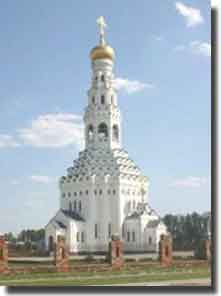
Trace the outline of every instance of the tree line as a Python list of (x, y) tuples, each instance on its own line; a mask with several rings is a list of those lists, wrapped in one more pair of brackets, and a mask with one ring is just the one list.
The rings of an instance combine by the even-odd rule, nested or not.
[(185, 215), (176, 215), (168, 214), (164, 216), (163, 220), (172, 236), (173, 240), (173, 250), (194, 250), (198, 245), (201, 240), (206, 238), (208, 233), (208, 215), (203, 214), (203, 216), (195, 212), (194, 213)]

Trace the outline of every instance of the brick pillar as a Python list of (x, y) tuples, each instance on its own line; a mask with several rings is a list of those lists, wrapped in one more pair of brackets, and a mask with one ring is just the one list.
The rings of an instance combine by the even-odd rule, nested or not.
[(0, 236), (0, 273), (3, 273), (8, 270), (8, 246), (6, 241), (4, 237), (5, 236)]
[(210, 261), (211, 259), (211, 241), (210, 239), (206, 239), (204, 242), (205, 257), (206, 260)]
[(172, 263), (172, 238), (168, 235), (161, 235), (160, 241), (159, 244), (159, 256), (160, 264), (163, 266), (170, 266)]
[(58, 273), (59, 272), (68, 272), (69, 270), (69, 255), (65, 244), (65, 240), (63, 237), (59, 236), (58, 235), (57, 242), (56, 244), (55, 242), (54, 253), (54, 263), (56, 267)]
[(109, 250), (108, 255), (109, 263), (115, 268), (119, 268), (123, 267), (124, 263), (123, 254), (123, 243), (120, 239), (119, 236), (113, 235), (111, 240), (109, 243)]

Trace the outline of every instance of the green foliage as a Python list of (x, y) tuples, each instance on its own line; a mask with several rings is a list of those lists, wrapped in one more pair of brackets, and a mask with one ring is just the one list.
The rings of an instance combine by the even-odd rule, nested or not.
[(18, 238), (17, 236), (18, 241), (22, 241), (27, 242), (27, 241), (36, 242), (43, 240), (45, 235), (45, 230), (43, 229), (35, 230), (31, 230), (27, 229), (29, 230), (23, 230), (19, 233)]
[(184, 215), (173, 215), (169, 214), (164, 216), (163, 220), (167, 227), (173, 238), (173, 250), (193, 250), (198, 246), (198, 242), (205, 238), (207, 234), (207, 224), (208, 218), (203, 215), (198, 214), (194, 212), (195, 213)]
[(194, 257), (197, 259), (205, 259), (206, 257), (205, 245), (205, 241), (204, 240), (200, 240), (197, 244), (197, 245), (194, 252)]
[(16, 241), (16, 237), (14, 236), (12, 232), (8, 232), (10, 233), (5, 233), (4, 236), (7, 241), (10, 242), (14, 243)]

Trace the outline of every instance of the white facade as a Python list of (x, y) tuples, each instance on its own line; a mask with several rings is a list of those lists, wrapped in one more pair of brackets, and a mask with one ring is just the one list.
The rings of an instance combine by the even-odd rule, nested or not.
[[(47, 249), (50, 249), (50, 242), (56, 239), (57, 235), (65, 235), (70, 253), (79, 252), (107, 252), (108, 244), (112, 234), (118, 234), (125, 243), (125, 251), (144, 251), (157, 250), (159, 235), (167, 231), (165, 225), (161, 222), (159, 217), (146, 203), (148, 195), (149, 182), (121, 145), (121, 118), (117, 100), (117, 94), (114, 84), (114, 75), (113, 71), (114, 63), (114, 51), (107, 45), (101, 35), (101, 44), (92, 50), (92, 79), (91, 86), (88, 92), (88, 104), (84, 113), (85, 137), (85, 149), (79, 153), (79, 157), (74, 161), (73, 165), (67, 169), (67, 175), (60, 178), (60, 209), (46, 226), (46, 236), (45, 240)], [(155, 221), (155, 226), (150, 227), (150, 221)], [(132, 239), (126, 239), (129, 232)]]

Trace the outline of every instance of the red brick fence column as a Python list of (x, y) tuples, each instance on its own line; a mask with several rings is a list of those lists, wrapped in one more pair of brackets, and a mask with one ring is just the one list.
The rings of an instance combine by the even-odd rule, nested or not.
[(159, 244), (159, 256), (160, 264), (163, 266), (170, 266), (172, 263), (172, 238), (168, 235), (161, 235), (160, 241)]
[(60, 236), (58, 236), (57, 241), (57, 243), (55, 243), (54, 250), (54, 263), (58, 272), (68, 272), (69, 270), (69, 254), (66, 247), (64, 238)]
[(116, 268), (120, 268), (123, 267), (124, 263), (123, 254), (123, 243), (118, 236), (114, 235), (113, 235), (111, 240), (109, 243), (109, 249), (108, 256), (108, 260), (112, 267)]
[(6, 241), (4, 237), (5, 236), (0, 236), (0, 273), (3, 273), (8, 270), (8, 246)]

